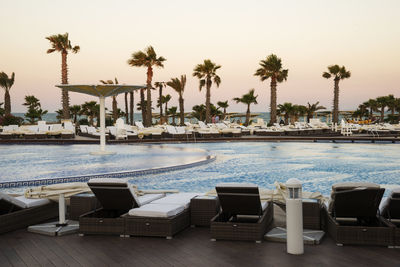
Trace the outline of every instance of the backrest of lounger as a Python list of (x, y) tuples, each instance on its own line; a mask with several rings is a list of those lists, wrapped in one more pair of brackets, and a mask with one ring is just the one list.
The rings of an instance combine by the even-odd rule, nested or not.
[(139, 202), (132, 188), (128, 183), (126, 179), (112, 178), (98, 178), (96, 179), (89, 179), (88, 185), (102, 206), (106, 210), (115, 210), (121, 213), (127, 212), (133, 208), (139, 207)]
[(385, 190), (384, 188), (364, 188), (360, 187), (354, 189), (337, 191), (333, 196), (332, 200), (333, 202), (332, 212), (333, 216), (338, 217), (350, 217), (354, 218), (367, 217), (375, 217), (377, 213), (379, 206), (381, 200)]
[(242, 215), (262, 215), (262, 210), (258, 186), (253, 184), (248, 184), (232, 183), (230, 184), (220, 184), (216, 186), (216, 189), (222, 210), (223, 213), (229, 216)]

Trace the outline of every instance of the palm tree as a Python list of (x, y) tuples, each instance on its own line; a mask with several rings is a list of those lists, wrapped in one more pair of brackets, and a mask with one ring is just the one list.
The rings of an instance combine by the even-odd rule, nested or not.
[(81, 111), (81, 106), (79, 105), (74, 105), (70, 107), (70, 111), (73, 116), (73, 120), (75, 124), (77, 121), (77, 117), (78, 115)]
[[(164, 82), (155, 82), (155, 84), (154, 84), (159, 90), (159, 99), (158, 101), (160, 102), (162, 98), (162, 90), (165, 86), (166, 88), (166, 83)], [(163, 112), (162, 105), (157, 105), (160, 109), (160, 124), (163, 124), (163, 120), (164, 122), (165, 120), (163, 117)]]
[(381, 115), (380, 116), (380, 122), (383, 122), (384, 120), (385, 113), (385, 109), (388, 105), (388, 98), (385, 96), (381, 96), (383, 97), (378, 97), (376, 98), (377, 106), (379, 109)]
[[(47, 53), (60, 52), (62, 57), (62, 62), (61, 67), (62, 71), (62, 84), (68, 84), (68, 76), (67, 57), (69, 50), (73, 53), (79, 52), (80, 48), (79, 46), (72, 46), (67, 33), (63, 34), (52, 35), (45, 38), (50, 41), (52, 48), (47, 50)], [(62, 96), (63, 118), (68, 119), (70, 118), (69, 105), (69, 98), (68, 91), (62, 88)]]
[(204, 121), (205, 113), (205, 105), (203, 104), (199, 105), (196, 105), (192, 107), (193, 112), (191, 113), (193, 117), (194, 117), (199, 121)]
[(299, 117), (304, 116), (307, 114), (307, 107), (303, 105), (294, 105), (294, 109), (292, 114), (294, 118), (293, 121), (294, 122), (298, 121), (299, 119)]
[(139, 51), (132, 54), (132, 58), (128, 60), (128, 64), (135, 67), (147, 67), (147, 97), (146, 116), (145, 124), (148, 128), (152, 123), (151, 98), (152, 81), (153, 73), (153, 67), (158, 67), (162, 68), (164, 67), (163, 63), (166, 59), (162, 57), (158, 57), (153, 47), (149, 46), (144, 51)]
[(369, 113), (366, 105), (365, 104), (365, 103), (361, 104), (360, 104), (355, 112), (354, 111), (352, 117), (360, 117), (358, 118), (363, 119), (363, 117), (368, 117)]
[(369, 119), (372, 120), (373, 118), (373, 112), (377, 111), (378, 105), (377, 101), (374, 99), (369, 99), (368, 101), (364, 103), (365, 106), (370, 109), (369, 112)]
[(1, 87), (5, 90), (4, 101), (4, 109), (5, 115), (10, 115), (11, 113), (11, 100), (9, 91), (14, 83), (15, 79), (15, 74), (14, 72), (12, 73), (10, 79), (7, 74), (3, 72), (1, 72), (0, 75), (0, 87)]
[(316, 111), (325, 109), (327, 108), (323, 106), (319, 106), (319, 101), (315, 102), (317, 103), (311, 104), (308, 102), (306, 107), (307, 121), (308, 123), (312, 117), (313, 119)]
[(270, 124), (276, 123), (277, 111), (277, 84), (287, 80), (288, 74), (288, 69), (282, 69), (282, 60), (274, 54), (270, 54), (265, 60), (261, 60), (259, 64), (260, 64), (261, 68), (257, 69), (254, 75), (256, 76), (260, 76), (260, 81), (264, 81), (270, 78), (271, 79), (270, 86), (271, 90), (270, 97), (270, 114), (271, 118), (270, 120)]
[(172, 116), (172, 125), (176, 125), (175, 122), (175, 117), (177, 113), (177, 108), (178, 107), (174, 106), (172, 107), (167, 110), (167, 114)]
[(391, 111), (391, 116), (393, 117), (395, 112), (396, 106), (396, 99), (393, 94), (391, 94), (386, 97), (387, 99), (387, 106), (389, 111)]
[(184, 104), (183, 93), (185, 88), (186, 82), (186, 75), (181, 75), (180, 79), (178, 78), (171, 78), (171, 81), (167, 82), (167, 85), (174, 89), (179, 95), (179, 101), (180, 119), (180, 125), (183, 126), (184, 124)]
[[(113, 95), (112, 98), (112, 108), (113, 120), (115, 123), (118, 118), (118, 108), (117, 104), (116, 95)], [(105, 80), (100, 80), (101, 83), (106, 84), (114, 84), (114, 81), (110, 80), (104, 81)], [(118, 81), (116, 77), (115, 80), (115, 84), (118, 84)]]
[(211, 121), (211, 110), (210, 106), (211, 100), (211, 94), (210, 90), (213, 82), (219, 87), (220, 83), (221, 83), (221, 79), (216, 73), (216, 72), (221, 66), (214, 63), (210, 60), (206, 59), (203, 64), (198, 64), (194, 69), (193, 76), (198, 78), (200, 80), (199, 83), (199, 88), (200, 92), (201, 90), (205, 85), (206, 89), (206, 104), (205, 102), (206, 110), (206, 123), (212, 122)]
[(81, 107), (81, 114), (85, 115), (88, 117), (90, 126), (93, 126), (94, 119), (95, 117), (97, 118), (99, 114), (99, 106), (96, 101), (92, 101), (88, 102), (85, 102)]
[(165, 105), (165, 115), (167, 115), (168, 105), (168, 103), (171, 99), (172, 98), (170, 94), (166, 94), (168, 95), (162, 96), (162, 103), (166, 104)]
[(294, 107), (292, 103), (284, 102), (286, 103), (280, 104), (278, 105), (277, 114), (285, 116), (284, 117), (285, 126), (289, 124), (289, 118), (293, 112), (294, 111)]
[(321, 76), (327, 79), (331, 78), (333, 75), (334, 79), (334, 91), (333, 110), (333, 123), (338, 123), (339, 107), (339, 84), (340, 80), (346, 79), (351, 77), (351, 72), (346, 70), (345, 66), (340, 67), (339, 65), (330, 65), (332, 66), (328, 66), (328, 72), (324, 72)]
[(129, 106), (130, 108), (129, 116), (130, 120), (130, 124), (133, 125), (134, 123), (134, 91), (130, 91), (132, 92), (129, 92), (130, 98), (130, 102)]
[(247, 105), (246, 118), (245, 126), (249, 125), (250, 117), (250, 105), (254, 103), (254, 104), (258, 104), (257, 101), (258, 94), (256, 97), (254, 94), (255, 89), (251, 89), (248, 93), (239, 98), (237, 97), (232, 99), (238, 103), (242, 103)]
[(226, 116), (226, 109), (229, 107), (228, 100), (224, 101), (225, 102), (221, 101), (218, 101), (217, 103), (218, 107), (223, 108), (223, 116), (222, 120), (224, 120)]

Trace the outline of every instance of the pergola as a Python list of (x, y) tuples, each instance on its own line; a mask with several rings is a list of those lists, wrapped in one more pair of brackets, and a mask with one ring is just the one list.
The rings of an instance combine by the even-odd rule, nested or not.
[(55, 86), (68, 91), (86, 94), (99, 97), (100, 107), (100, 151), (91, 154), (98, 154), (102, 155), (106, 154), (110, 154), (110, 152), (105, 151), (105, 98), (110, 96), (114, 96), (123, 93), (141, 89), (147, 87), (144, 85), (134, 85), (104, 84), (99, 85), (57, 85)]

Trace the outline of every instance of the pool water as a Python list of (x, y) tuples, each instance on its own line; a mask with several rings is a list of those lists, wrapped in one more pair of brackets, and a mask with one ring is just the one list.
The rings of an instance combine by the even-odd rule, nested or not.
[(171, 144), (161, 145), (132, 144), (110, 145), (107, 149), (118, 153), (114, 155), (100, 156), (93, 156), (88, 153), (99, 150), (97, 145), (0, 145), (0, 181), (17, 181), (125, 171), (143, 169), (183, 164), (203, 159), (211, 154), (216, 156), (216, 160), (210, 163), (191, 168), (149, 175), (131, 177), (130, 182), (136, 184), (143, 189), (178, 189), (182, 191), (189, 191), (206, 192), (222, 182), (247, 182), (254, 183), (263, 188), (274, 188), (274, 181), (285, 182), (290, 178), (296, 178), (303, 182), (303, 190), (310, 191), (317, 191), (329, 196), (332, 184), (340, 182), (354, 182), (358, 181), (378, 183), (387, 188), (400, 187), (400, 144), (358, 144), (274, 142), (225, 142), (223, 143)]
[(36, 180), (54, 178), (100, 174), (139, 170), (174, 166), (184, 164), (200, 161), (207, 157), (209, 153), (202, 149), (189, 149), (182, 147), (169, 147), (157, 145), (115, 145), (107, 146), (107, 150), (117, 152), (116, 154), (110, 155), (90, 155), (90, 152), (98, 151), (99, 145), (0, 145), (0, 182)]
[(236, 143), (168, 144), (173, 147), (192, 147), (206, 149), (216, 155), (216, 161), (208, 164), (188, 169), (153, 175), (134, 178), (129, 180), (141, 188), (152, 189), (178, 189), (184, 191), (193, 191), (204, 192), (213, 188), (217, 184), (223, 182), (247, 182), (254, 183), (264, 188), (274, 188), (273, 181), (285, 182), (290, 178), (296, 178), (303, 182), (303, 191), (318, 191), (326, 195), (330, 194), (332, 184), (340, 182), (356, 182), (360, 181), (377, 183), (389, 189), (400, 186), (400, 146), (396, 144), (348, 144), (326, 143), (294, 143), (256, 142)]

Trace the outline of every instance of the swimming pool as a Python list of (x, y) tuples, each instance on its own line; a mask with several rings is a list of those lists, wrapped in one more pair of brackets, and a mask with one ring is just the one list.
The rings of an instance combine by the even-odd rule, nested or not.
[(211, 189), (220, 182), (249, 182), (257, 184), (264, 188), (274, 188), (273, 181), (285, 182), (290, 178), (297, 178), (303, 182), (303, 190), (310, 191), (318, 191), (329, 196), (332, 184), (340, 182), (361, 181), (378, 183), (389, 189), (400, 185), (400, 146), (395, 144), (348, 144), (326, 143), (252, 142), (240, 143), (231, 143), (174, 144), (168, 145), (175, 147), (193, 147), (205, 149), (216, 155), (216, 160), (211, 163), (193, 168), (161, 174), (140, 177), (131, 179), (131, 182), (136, 184), (141, 188), (151, 189), (149, 188), (165, 189), (175, 188), (184, 191), (195, 191), (204, 192)]
[[(83, 175), (104, 172), (122, 171), (134, 168), (150, 168), (161, 165), (180, 164), (197, 160), (211, 154), (216, 156), (216, 160), (210, 163), (190, 168), (162, 173), (130, 177), (130, 182), (136, 184), (143, 189), (178, 189), (182, 191), (193, 191), (204, 192), (211, 189), (220, 182), (249, 182), (257, 184), (264, 188), (273, 188), (274, 181), (285, 182), (290, 178), (296, 178), (302, 181), (306, 191), (319, 191), (328, 196), (332, 184), (340, 182), (357, 181), (376, 182), (388, 188), (400, 186), (400, 146), (396, 144), (359, 144), (268, 142), (226, 142), (224, 143), (168, 144), (162, 146), (152, 145), (109, 145), (108, 149), (119, 153), (109, 156), (90, 156), (89, 152), (98, 150), (98, 145), (22, 145), (0, 146), (0, 154), (5, 155), (0, 162), (0, 179), (7, 180), (33, 177), (37, 178), (69, 176), (78, 173)], [(56, 157), (61, 160), (54, 161)]]

